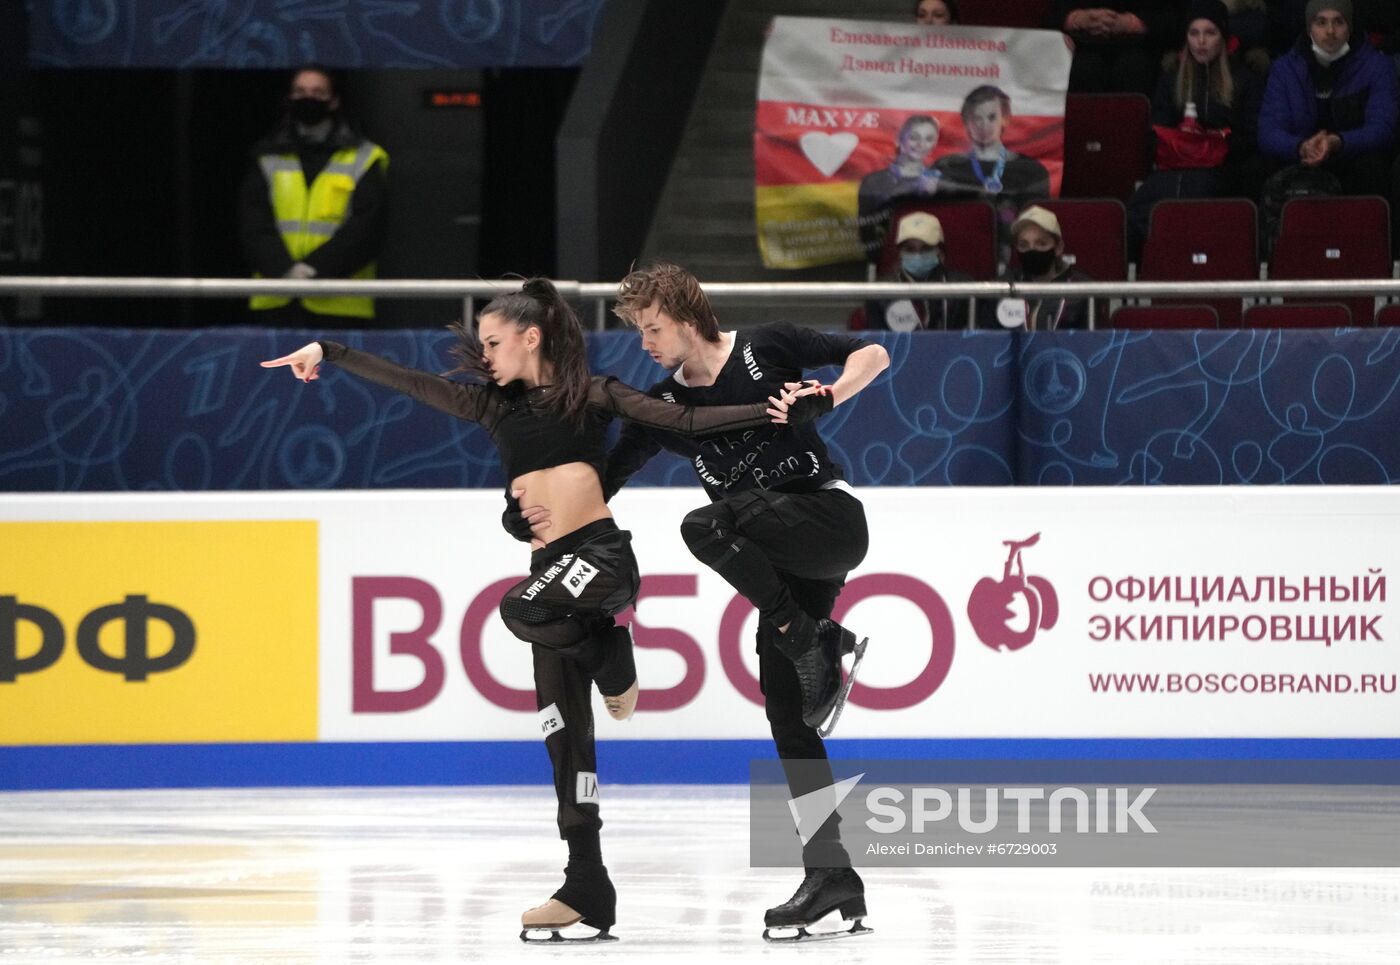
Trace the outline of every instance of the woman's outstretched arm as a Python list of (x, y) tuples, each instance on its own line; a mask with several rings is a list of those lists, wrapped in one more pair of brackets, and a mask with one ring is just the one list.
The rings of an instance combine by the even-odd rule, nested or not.
[(319, 379), (318, 370), (323, 361), (329, 361), (362, 378), (401, 392), (417, 400), (463, 420), (481, 423), (485, 421), (489, 413), (491, 393), (485, 386), (458, 383), (437, 375), (400, 365), (376, 355), (354, 349), (333, 341), (311, 342), (287, 356), (262, 362), (263, 368), (289, 366), (294, 376), (306, 382)]

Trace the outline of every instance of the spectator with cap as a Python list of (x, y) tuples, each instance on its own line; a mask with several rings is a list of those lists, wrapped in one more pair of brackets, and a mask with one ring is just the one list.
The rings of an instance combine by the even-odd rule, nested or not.
[(1400, 107), (1395, 66), (1389, 59), (1369, 45), (1362, 36), (1353, 36), (1353, 8), (1351, 0), (1308, 0), (1304, 32), (1295, 45), (1272, 65), (1264, 95), (1259, 122), (1259, 146), (1277, 165), (1333, 174), (1346, 194), (1387, 194), (1390, 189), (1392, 153)]
[(1136, 261), (1146, 237), (1151, 209), (1156, 202), (1164, 199), (1225, 197), (1237, 194), (1257, 196), (1263, 180), (1252, 163), (1255, 153), (1262, 84), (1253, 70), (1233, 60), (1229, 52), (1231, 16), (1222, 0), (1194, 0), (1189, 4), (1183, 42), (1173, 69), (1161, 77), (1153, 103), (1152, 122), (1157, 141), (1156, 164), (1128, 203), (1128, 237), (1130, 258)]
[[(896, 241), (899, 259), (897, 269), (891, 274), (880, 276), (881, 281), (954, 283), (972, 281), (971, 276), (946, 265), (947, 247), (939, 218), (925, 211), (912, 211), (897, 220)], [(931, 298), (884, 300), (869, 300), (866, 305), (867, 328), (896, 331), (913, 331), (922, 329), (955, 330), (968, 328), (968, 298)]]
[[(1001, 280), (1013, 282), (1066, 283), (1093, 281), (1089, 275), (1075, 267), (1071, 258), (1066, 258), (1066, 245), (1057, 215), (1042, 206), (1034, 205), (1021, 212), (1011, 229), (1016, 260)], [(1088, 329), (1089, 299), (1061, 297), (1040, 297), (1023, 300), (1025, 309), (1023, 326), (1029, 330)], [(999, 314), (984, 310), (979, 313), (979, 327), (1022, 327), (997, 323)]]

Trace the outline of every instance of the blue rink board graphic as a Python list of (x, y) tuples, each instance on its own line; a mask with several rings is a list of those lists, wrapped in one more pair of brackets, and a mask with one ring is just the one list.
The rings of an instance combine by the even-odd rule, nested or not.
[[(545, 749), (539, 741), (516, 742), (456, 742), (104, 745), (0, 747), (0, 790), (20, 790), (296, 786), (427, 786), (548, 784), (552, 774)], [(832, 739), (826, 743), (832, 759), (946, 761), (949, 779), (966, 783), (999, 781), (999, 769), (1014, 765), (1016, 780), (1034, 779), (1035, 762), (1044, 762), (1045, 782), (1131, 780), (1125, 761), (1151, 783), (1400, 784), (1400, 739), (962, 739), (952, 740)], [(603, 740), (598, 745), (599, 773), (603, 784), (740, 784), (749, 781), (749, 761), (774, 758), (772, 743), (764, 740)]]
[(581, 64), (590, 50), (593, 32), (606, 0), (416, 0), (407, 3), (378, 0), (191, 0), (48, 0), (30, 4), (29, 57), (32, 66), (86, 68), (130, 67), (184, 69), (199, 67), (270, 69), (317, 62), (335, 68), (432, 68), (561, 67)]
[[(1389, 484), (1400, 477), (1400, 328), (1299, 331), (882, 333), (892, 364), (865, 390), (820, 423), (833, 457), (857, 486)], [(0, 492), (55, 492), (503, 487), (504, 478), (494, 446), (484, 431), (328, 366), (319, 382), (304, 386), (281, 370), (260, 369), (258, 360), (280, 356), (320, 334), (233, 329), (178, 331), (84, 329), (0, 329)], [(348, 343), (427, 371), (447, 371), (452, 337), (442, 330), (339, 334)], [(641, 350), (635, 333), (616, 331), (589, 335), (591, 368), (644, 388), (666, 375)], [(697, 485), (692, 467), (678, 457), (663, 454), (635, 476), (632, 485)]]

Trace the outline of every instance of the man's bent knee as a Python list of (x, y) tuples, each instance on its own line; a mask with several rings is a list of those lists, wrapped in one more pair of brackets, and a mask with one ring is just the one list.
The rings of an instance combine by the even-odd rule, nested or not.
[(681, 536), (694, 557), (713, 569), (719, 569), (741, 549), (741, 539), (726, 519), (715, 512), (712, 506), (690, 512), (683, 520), (680, 527)]

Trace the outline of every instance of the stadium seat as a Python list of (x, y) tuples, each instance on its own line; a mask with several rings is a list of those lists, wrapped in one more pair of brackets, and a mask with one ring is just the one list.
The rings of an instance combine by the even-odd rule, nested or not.
[(1375, 317), (1375, 325), (1392, 327), (1395, 326), (1400, 326), (1400, 304), (1392, 304), (1383, 305)]
[(1352, 327), (1351, 309), (1340, 301), (1311, 304), (1261, 304), (1252, 306), (1245, 311), (1243, 321), (1244, 328), (1287, 329), (1336, 328)]
[[(1275, 280), (1391, 278), (1392, 273), (1388, 201), (1372, 195), (1351, 197), (1308, 197), (1292, 199), (1284, 205), (1278, 234), (1269, 264), (1269, 278)], [(1328, 302), (1342, 300), (1350, 307), (1354, 323), (1361, 326), (1371, 325), (1375, 302), (1371, 297), (1327, 298)]]
[(1069, 94), (1066, 103), (1064, 150), (1064, 178), (1061, 190), (1061, 197), (1114, 197), (1126, 202), (1148, 170), (1148, 155), (1150, 103), (1143, 94)]
[(1124, 306), (1115, 311), (1111, 320), (1111, 327), (1117, 329), (1141, 330), (1160, 329), (1214, 329), (1219, 327), (1219, 319), (1215, 307), (1208, 305), (1176, 305), (1154, 306)]
[[(1192, 281), (1257, 280), (1259, 275), (1257, 255), (1257, 212), (1254, 203), (1245, 199), (1211, 199), (1207, 200), (1167, 200), (1159, 202), (1153, 207), (1138, 278), (1145, 281)], [(1241, 319), (1241, 298), (1208, 300), (1216, 308), (1221, 327), (1238, 329)]]
[(881, 278), (895, 273), (898, 260), (896, 240), (899, 218), (912, 211), (927, 211), (938, 218), (943, 230), (949, 266), (967, 273), (979, 281), (995, 280), (997, 273), (997, 226), (995, 210), (988, 201), (937, 202), (930, 201), (901, 205), (894, 210), (878, 266)]
[(1075, 256), (1075, 265), (1098, 281), (1123, 281), (1127, 279), (1126, 242), (1126, 212), (1124, 204), (1115, 198), (1097, 199), (1055, 199), (1037, 202), (1057, 215), (1066, 241), (1066, 252)]

